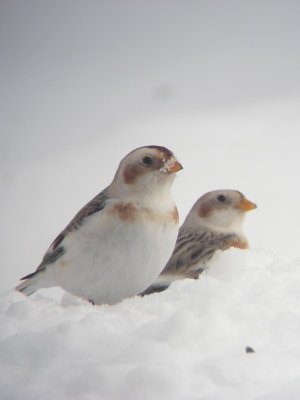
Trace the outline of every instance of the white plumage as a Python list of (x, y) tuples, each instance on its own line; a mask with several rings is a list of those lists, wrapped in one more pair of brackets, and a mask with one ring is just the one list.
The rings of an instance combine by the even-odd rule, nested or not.
[(178, 216), (176, 207), (171, 196), (171, 188), (176, 172), (182, 168), (170, 150), (157, 146), (149, 146), (136, 149), (127, 155), (121, 162), (111, 185), (98, 195), (79, 212), (65, 229), (55, 240), (45, 255), (43, 261), (35, 272), (23, 278), (24, 282), (15, 288), (28, 295), (43, 287), (60, 286), (71, 293), (98, 304), (113, 304), (125, 298), (140, 293), (159, 275), (169, 258), (175, 245), (178, 229)]

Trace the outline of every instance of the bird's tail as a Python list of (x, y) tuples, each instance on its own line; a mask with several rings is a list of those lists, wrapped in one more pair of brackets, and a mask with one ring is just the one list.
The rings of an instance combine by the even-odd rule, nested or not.
[(38, 283), (39, 274), (38, 273), (34, 273), (27, 276), (21, 279), (24, 281), (22, 282), (17, 286), (16, 285), (15, 290), (19, 291), (28, 296), (29, 296), (39, 289), (40, 287), (40, 285)]
[(161, 292), (167, 289), (171, 285), (169, 284), (153, 284), (138, 295), (143, 297), (143, 296), (152, 294), (157, 292)]

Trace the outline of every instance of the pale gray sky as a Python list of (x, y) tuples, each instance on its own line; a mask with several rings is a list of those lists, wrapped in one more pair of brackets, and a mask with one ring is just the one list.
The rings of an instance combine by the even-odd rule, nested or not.
[[(116, 135), (121, 134), (119, 127), (126, 122), (145, 117), (152, 117), (189, 112), (203, 113), (233, 107), (265, 98), (299, 94), (300, 4), (299, 0), (225, 0), (180, 0), (139, 1), (133, 0), (105, 1), (50, 0), (2, 0), (0, 4), (1, 78), (1, 158), (10, 162), (25, 161), (44, 152), (68, 148), (70, 142), (79, 143), (84, 137), (91, 140), (101, 132), (107, 131)], [(32, 146), (27, 148), (28, 140)]]

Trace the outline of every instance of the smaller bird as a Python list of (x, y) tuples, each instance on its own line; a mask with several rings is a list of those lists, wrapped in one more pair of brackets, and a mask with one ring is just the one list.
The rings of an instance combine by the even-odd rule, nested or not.
[(79, 211), (67, 226), (52, 243), (35, 272), (24, 277), (16, 289), (29, 296), (40, 288), (59, 286), (71, 293), (97, 304), (114, 304), (127, 297), (136, 295), (149, 286), (163, 269), (173, 250), (178, 232), (178, 215), (176, 206), (171, 195), (171, 187), (176, 174), (182, 167), (171, 151), (163, 146), (143, 146), (130, 152), (121, 161), (111, 184), (96, 196)]
[(171, 257), (163, 270), (156, 280), (145, 291), (141, 293), (142, 296), (167, 289), (173, 281), (186, 278), (197, 279), (200, 273), (206, 269), (216, 253), (232, 247), (246, 249), (250, 246), (243, 232), (243, 222), (247, 211), (254, 209), (258, 206), (244, 197), (241, 192), (234, 190), (217, 190), (206, 193), (198, 199), (190, 211), (179, 231), (175, 247)]

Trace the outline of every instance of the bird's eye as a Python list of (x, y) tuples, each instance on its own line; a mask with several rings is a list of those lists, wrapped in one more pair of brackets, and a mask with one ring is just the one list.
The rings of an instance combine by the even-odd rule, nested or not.
[(145, 156), (142, 160), (143, 164), (144, 164), (148, 166), (152, 164), (152, 158), (148, 156)]
[(217, 198), (217, 200), (221, 202), (225, 202), (226, 198), (224, 195), (219, 195)]

